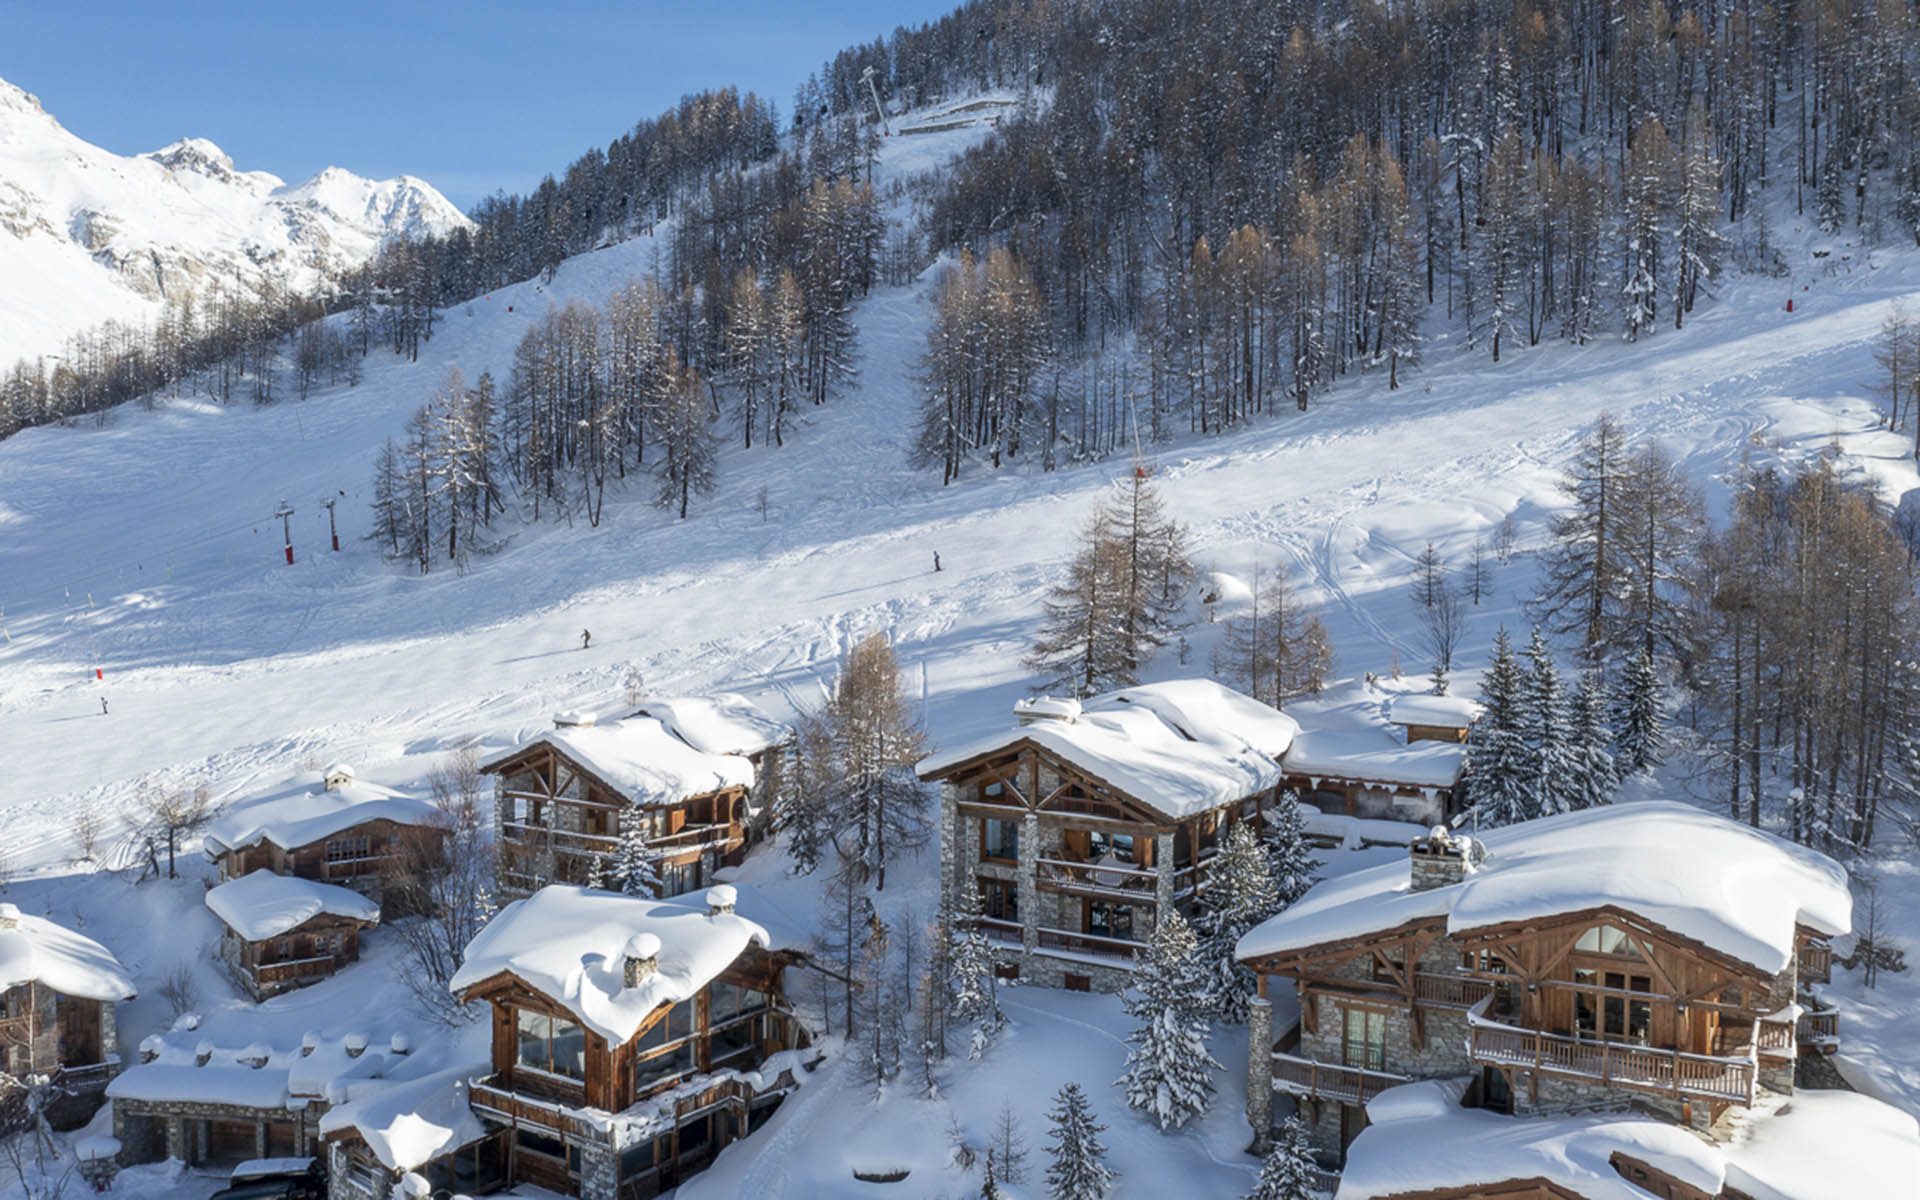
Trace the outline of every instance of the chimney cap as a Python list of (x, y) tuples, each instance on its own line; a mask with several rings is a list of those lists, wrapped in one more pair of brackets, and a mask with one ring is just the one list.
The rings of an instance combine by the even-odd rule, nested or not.
[(357, 777), (355, 769), (351, 765), (344, 762), (336, 762), (327, 766), (322, 772), (323, 785), (330, 790), (351, 782)]
[(627, 959), (643, 961), (656, 959), (662, 948), (661, 939), (651, 932), (637, 932), (628, 939), (622, 955)]
[(1014, 705), (1014, 713), (1024, 725), (1043, 720), (1052, 720), (1071, 723), (1077, 720), (1082, 710), (1081, 701), (1072, 697), (1039, 696), (1017, 700)]
[(571, 709), (557, 712), (553, 716), (553, 722), (556, 728), (592, 726), (596, 724), (597, 720), (596, 714), (583, 710)]
[(737, 889), (730, 884), (716, 884), (706, 891), (704, 898), (711, 912), (715, 913), (732, 911), (737, 902)]

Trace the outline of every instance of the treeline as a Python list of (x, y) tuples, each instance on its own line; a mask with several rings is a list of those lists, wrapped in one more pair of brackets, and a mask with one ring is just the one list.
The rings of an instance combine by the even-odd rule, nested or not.
[(1290, 400), (1299, 407), (1338, 378), (1372, 368), (1392, 387), (1418, 353), (1421, 324), (1442, 319), (1490, 357), (1551, 338), (1638, 337), (1683, 321), (1728, 258), (1754, 269), (1778, 269), (1764, 198), (1871, 238), (1920, 238), (1920, 37), (1911, 5), (1800, 5), (1773, 0), (1635, 5), (1266, 3), (1133, 0), (1047, 7), (982, 0), (939, 22), (839, 56), (813, 92), (830, 110), (857, 111), (865, 67), (903, 104), (984, 87), (1033, 89), (1035, 97), (941, 182), (926, 218), (931, 249), (1007, 247), (1038, 292), (1058, 351), (1138, 355), (1148, 366), (1137, 400), (1147, 426), (1215, 430)]

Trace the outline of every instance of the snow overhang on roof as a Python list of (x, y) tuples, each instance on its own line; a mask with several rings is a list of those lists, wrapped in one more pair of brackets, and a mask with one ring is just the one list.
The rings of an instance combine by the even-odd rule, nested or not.
[(1414, 892), (1407, 862), (1396, 862), (1323, 881), (1289, 909), (1249, 931), (1235, 951), (1242, 960), (1294, 952), (1380, 933), (1417, 920), (1443, 918), (1450, 934), (1613, 907), (1773, 976), (1786, 968), (1795, 953), (1796, 926), (1804, 925), (1830, 936), (1849, 931), (1852, 904), (1844, 869), (1830, 857), (1684, 804), (1660, 801), (1623, 804), (1531, 821), (1484, 834), (1485, 859), (1460, 883)]
[(340, 886), (258, 870), (215, 887), (206, 893), (206, 904), (221, 921), (247, 941), (260, 941), (279, 936), (323, 914), (337, 916), (372, 924), (380, 919), (379, 905), (367, 897)]
[[(468, 946), (464, 963), (448, 985), (457, 996), (505, 973), (570, 1011), (586, 1026), (616, 1045), (626, 1042), (658, 1007), (688, 999), (752, 947), (778, 949), (774, 935), (764, 926), (735, 912), (712, 912), (699, 901), (652, 900), (574, 886), (550, 886), (507, 906)], [(654, 968), (630, 988), (625, 981), (624, 952), (636, 934), (650, 934), (660, 940)]]
[(1275, 787), (1282, 775), (1277, 756), (1291, 741), (1298, 728), (1289, 716), (1208, 680), (1181, 680), (1124, 689), (1094, 697), (1074, 705), (1025, 701), (1015, 706), (1022, 723), (955, 749), (926, 757), (915, 768), (922, 779), (936, 778), (971, 761), (1029, 743), (1151, 809), (1177, 819), (1230, 804)]
[(1483, 706), (1473, 699), (1462, 696), (1410, 693), (1395, 696), (1388, 704), (1388, 721), (1398, 725), (1418, 725), (1448, 728), (1466, 728), (1482, 714)]
[(136, 991), (131, 976), (108, 949), (91, 939), (41, 917), (26, 914), (10, 903), (0, 903), (0, 991), (30, 982), (38, 982), (59, 994), (111, 1003), (134, 998)]
[[(340, 832), (370, 822), (383, 820), (410, 827), (431, 827), (441, 819), (437, 808), (426, 800), (353, 777), (351, 770), (335, 766), (310, 780), (271, 794), (235, 803), (208, 826), (202, 838), (212, 854), (244, 849), (265, 841), (289, 850), (311, 845)], [(331, 789), (324, 785), (328, 776), (339, 782)]]
[(630, 803), (645, 805), (666, 805), (732, 788), (750, 788), (756, 779), (753, 764), (744, 754), (703, 752), (676, 734), (665, 721), (653, 716), (638, 715), (614, 721), (561, 726), (545, 731), (515, 747), (484, 759), (478, 767), (483, 771), (494, 771), (537, 746), (546, 745), (595, 777)]
[(697, 750), (708, 754), (755, 755), (791, 740), (792, 728), (778, 721), (743, 696), (732, 693), (715, 693), (707, 696), (650, 697), (641, 701), (628, 716), (650, 716), (662, 722), (670, 731)]

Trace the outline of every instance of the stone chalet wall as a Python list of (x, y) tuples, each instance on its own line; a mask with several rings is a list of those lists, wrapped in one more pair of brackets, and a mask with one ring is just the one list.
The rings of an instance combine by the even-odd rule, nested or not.
[(165, 1157), (191, 1164), (203, 1161), (208, 1154), (204, 1121), (213, 1120), (254, 1124), (255, 1132), (254, 1158), (269, 1157), (268, 1124), (292, 1124), (295, 1128), (295, 1155), (304, 1156), (319, 1154), (318, 1120), (328, 1106), (322, 1101), (294, 1102), (300, 1106), (269, 1109), (198, 1101), (157, 1101), (120, 1098), (113, 1103), (113, 1133), (123, 1146), (122, 1161), (127, 1165), (150, 1160), (150, 1156), (135, 1148), (146, 1142), (135, 1134), (140, 1122), (156, 1122), (164, 1132)]

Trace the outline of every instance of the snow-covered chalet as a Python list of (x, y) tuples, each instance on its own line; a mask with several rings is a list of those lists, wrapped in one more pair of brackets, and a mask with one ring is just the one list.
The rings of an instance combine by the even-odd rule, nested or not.
[(116, 1005), (136, 996), (130, 976), (110, 951), (95, 941), (40, 917), (24, 914), (13, 903), (0, 903), (0, 1046), (5, 1074), (15, 1081), (44, 1075), (53, 1084), (47, 1117), (58, 1129), (82, 1124), (98, 1109), (106, 1086), (120, 1066), (116, 1043)]
[(680, 895), (704, 886), (721, 866), (736, 865), (765, 826), (755, 797), (771, 795), (770, 778), (791, 731), (740, 695), (717, 695), (649, 699), (610, 721), (580, 711), (557, 714), (552, 728), (482, 762), (479, 769), (495, 778), (501, 891), (523, 896), (549, 883), (587, 884), (597, 877), (613, 880), (622, 833), (638, 821), (660, 896)]
[[(1833, 1050), (1838, 1029), (1817, 988), (1829, 978), (1829, 938), (1849, 930), (1851, 901), (1844, 869), (1824, 855), (1683, 804), (1645, 801), (1589, 810), (1494, 830), (1478, 841), (1437, 828), (1411, 846), (1406, 859), (1330, 879), (1241, 939), (1236, 954), (1260, 981), (1249, 1020), (1248, 1114), (1257, 1147), (1267, 1144), (1280, 1096), (1308, 1122), (1318, 1153), (1356, 1180), (1394, 1178), (1386, 1164), (1408, 1156), (1396, 1137), (1364, 1134), (1383, 1114), (1436, 1120), (1466, 1108), (1497, 1116), (1505, 1143), (1536, 1143), (1574, 1129), (1521, 1120), (1630, 1107), (1642, 1125), (1673, 1128), (1692, 1144), (1721, 1137), (1732, 1124), (1750, 1124), (1794, 1092), (1798, 1058)], [(1342, 1185), (1340, 1197), (1614, 1197), (1612, 1190), (1556, 1190), (1534, 1179), (1488, 1179), (1483, 1161), (1456, 1191), (1425, 1175), (1427, 1186)], [(1645, 1162), (1626, 1150), (1599, 1154), (1657, 1195), (1691, 1200), (1742, 1193), (1695, 1186), (1708, 1176), (1688, 1167), (1686, 1185), (1669, 1185), (1673, 1156), (1654, 1148)], [(1403, 1087), (1417, 1081), (1443, 1081), (1447, 1101)]]

